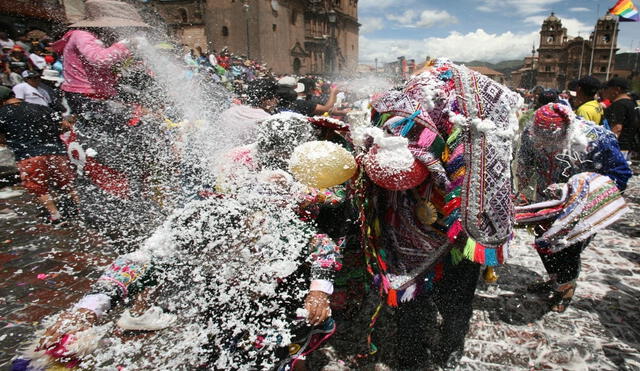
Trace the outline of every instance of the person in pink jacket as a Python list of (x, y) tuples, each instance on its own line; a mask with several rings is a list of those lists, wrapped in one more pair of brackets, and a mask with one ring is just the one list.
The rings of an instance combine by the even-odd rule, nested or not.
[(105, 47), (95, 34), (86, 30), (75, 29), (67, 32), (62, 39), (53, 44), (54, 51), (64, 56), (64, 64), (65, 80), (61, 87), (64, 92), (80, 94), (90, 98), (105, 99), (113, 97), (116, 93), (115, 86), (117, 82), (117, 77), (112, 68), (117, 63), (125, 59), (131, 54), (125, 43), (119, 42), (115, 43), (109, 47)]
[(61, 87), (64, 92), (73, 113), (82, 113), (87, 109), (96, 110), (95, 100), (104, 100), (112, 98), (116, 95), (117, 75), (114, 71), (114, 65), (126, 59), (131, 54), (127, 46), (128, 42), (124, 40), (113, 43), (109, 46), (104, 45), (112, 40), (117, 40), (117, 29), (128, 28), (149, 27), (140, 17), (134, 8), (129, 4), (116, 0), (89, 0), (85, 2), (86, 18), (71, 25), (71, 29), (59, 40), (52, 44), (53, 50), (64, 57), (63, 68), (65, 76), (65, 81)]

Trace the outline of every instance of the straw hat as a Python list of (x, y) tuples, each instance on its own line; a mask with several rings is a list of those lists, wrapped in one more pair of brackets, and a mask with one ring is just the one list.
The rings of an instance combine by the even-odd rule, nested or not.
[(85, 19), (79, 21), (70, 25), (71, 27), (151, 27), (143, 21), (134, 7), (127, 3), (115, 0), (87, 0), (85, 3)]

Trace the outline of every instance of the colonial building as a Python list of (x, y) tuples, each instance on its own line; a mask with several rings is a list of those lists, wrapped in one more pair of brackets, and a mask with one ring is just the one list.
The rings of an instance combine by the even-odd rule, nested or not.
[(533, 57), (525, 57), (524, 62), (522, 67), (515, 71), (511, 72), (510, 76), (510, 80), (508, 86), (516, 88), (521, 88), (530, 89), (535, 86), (535, 72), (537, 65), (538, 61), (538, 57)]
[(53, 31), (57, 31), (58, 25), (64, 25), (66, 21), (65, 9), (63, 6), (63, 0), (34, 0), (6, 1), (0, 0), (0, 31), (7, 32), (10, 37), (15, 37), (19, 34), (35, 31), (36, 32), (49, 34)]
[(264, 62), (276, 73), (317, 74), (347, 73), (356, 71), (358, 58), (358, 43), (357, 0), (155, 0), (148, 4), (155, 8), (168, 24), (169, 28), (179, 40), (192, 48), (199, 46), (204, 50), (219, 51), (225, 47), (234, 54), (243, 55)]
[(504, 74), (500, 72), (485, 66), (469, 66), (469, 70), (470, 69), (486, 76), (497, 82), (502, 84), (505, 83), (505, 79)]
[(568, 82), (581, 76), (592, 75), (604, 82), (607, 76), (607, 68), (614, 72), (615, 58), (611, 62), (611, 67), (608, 66), (611, 53), (615, 56), (617, 49), (617, 38), (619, 31), (616, 27), (616, 20), (610, 16), (603, 17), (598, 20), (595, 29), (591, 34), (589, 40), (579, 37), (571, 37), (567, 35), (567, 29), (563, 27), (560, 19), (552, 13), (544, 20), (540, 33), (540, 39), (538, 51), (538, 60), (535, 76), (538, 85), (548, 88), (565, 88)]
[[(168, 33), (183, 44), (193, 49), (198, 46), (205, 50), (210, 49), (205, 30), (205, 20), (206, 0), (157, 0), (148, 3), (146, 7), (142, 7), (141, 10), (153, 9), (163, 22)], [(149, 14), (145, 19), (151, 18)]]

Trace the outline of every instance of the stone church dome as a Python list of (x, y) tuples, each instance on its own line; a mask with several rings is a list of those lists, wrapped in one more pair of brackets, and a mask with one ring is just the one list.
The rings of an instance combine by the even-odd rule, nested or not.
[(545, 22), (557, 22), (561, 20), (557, 17), (556, 17), (554, 12), (551, 12), (550, 16), (545, 19)]

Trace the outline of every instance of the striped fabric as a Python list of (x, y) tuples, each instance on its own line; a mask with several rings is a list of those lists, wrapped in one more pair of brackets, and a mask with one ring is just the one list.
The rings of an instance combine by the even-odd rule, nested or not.
[[(614, 182), (609, 177), (589, 172), (584, 172), (572, 176), (565, 186), (566, 199), (562, 205), (562, 211), (558, 214), (550, 228), (541, 236), (535, 240), (535, 248), (544, 253), (556, 253), (571, 245), (585, 240), (615, 222), (630, 209)], [(551, 210), (557, 205), (546, 205), (538, 211)], [(517, 218), (519, 222), (523, 221), (521, 207), (517, 211)], [(530, 205), (527, 212), (531, 212), (534, 205)], [(554, 213), (549, 213), (549, 218), (554, 218)]]
[(631, 0), (619, 0), (608, 12), (619, 17), (619, 22), (636, 22), (640, 21), (640, 16), (638, 10)]

